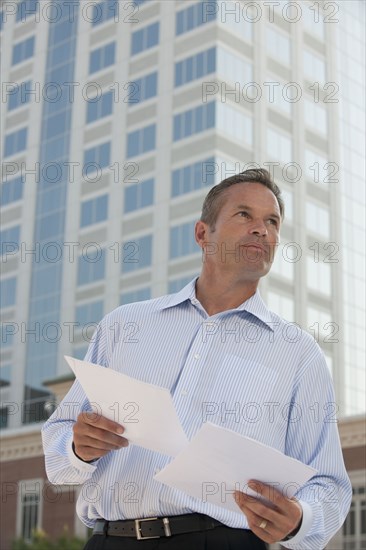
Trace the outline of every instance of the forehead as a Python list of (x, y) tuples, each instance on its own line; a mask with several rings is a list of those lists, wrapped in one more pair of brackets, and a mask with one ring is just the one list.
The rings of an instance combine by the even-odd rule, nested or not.
[(224, 201), (222, 207), (223, 210), (229, 210), (234, 209), (239, 205), (245, 205), (252, 208), (264, 209), (268, 209), (275, 213), (280, 214), (280, 211), (277, 199), (273, 192), (268, 188), (262, 184), (253, 182), (245, 182), (232, 185), (224, 192)]

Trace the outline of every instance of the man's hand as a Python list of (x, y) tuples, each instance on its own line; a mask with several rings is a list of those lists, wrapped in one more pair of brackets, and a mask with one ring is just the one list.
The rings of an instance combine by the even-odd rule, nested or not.
[(124, 432), (124, 428), (117, 423), (93, 412), (83, 412), (79, 414), (76, 422), (73, 427), (74, 436), (73, 434), (74, 451), (77, 456), (82, 460), (87, 462), (102, 457), (112, 450), (117, 450), (128, 445), (128, 440), (120, 435)]
[(274, 507), (271, 507), (264, 502), (255, 497), (242, 492), (236, 491), (234, 495), (236, 502), (242, 511), (246, 516), (251, 530), (261, 539), (270, 544), (281, 541), (300, 526), (302, 519), (302, 509), (300, 504), (294, 499), (287, 498), (271, 486), (260, 482), (251, 480), (248, 485), (252, 489), (272, 503)]

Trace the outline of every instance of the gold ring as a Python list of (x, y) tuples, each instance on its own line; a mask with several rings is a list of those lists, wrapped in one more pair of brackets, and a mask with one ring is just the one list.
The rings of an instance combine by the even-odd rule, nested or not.
[(265, 529), (267, 525), (267, 521), (266, 520), (262, 520), (261, 524), (260, 522), (259, 528), (264, 529)]

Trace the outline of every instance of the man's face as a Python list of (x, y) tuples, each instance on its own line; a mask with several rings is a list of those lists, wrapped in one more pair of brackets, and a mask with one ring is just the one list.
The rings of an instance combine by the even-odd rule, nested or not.
[(203, 222), (198, 222), (196, 226), (196, 239), (205, 252), (204, 262), (210, 262), (212, 266), (225, 272), (229, 271), (238, 275), (239, 279), (255, 281), (269, 272), (279, 240), (279, 236), (281, 221), (280, 212), (277, 200), (274, 194), (262, 184), (254, 183), (238, 183), (225, 190), (224, 201), (216, 221), (215, 227), (211, 228)]

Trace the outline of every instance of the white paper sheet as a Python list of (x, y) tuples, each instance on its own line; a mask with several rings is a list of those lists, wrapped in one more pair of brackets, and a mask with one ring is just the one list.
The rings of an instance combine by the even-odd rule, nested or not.
[(93, 407), (98, 413), (123, 425), (125, 429), (124, 436), (132, 443), (163, 454), (174, 456), (187, 446), (188, 440), (184, 432), (175, 409), (171, 395), (168, 389), (155, 386), (135, 379), (111, 369), (67, 356), (65, 358), (75, 374)]
[(247, 493), (255, 494), (246, 487), (247, 482), (252, 479), (271, 484), (287, 496), (291, 498), (302, 485), (316, 473), (314, 469), (264, 444), (235, 432), (210, 423), (205, 423), (186, 448), (153, 478), (171, 487), (179, 489), (201, 501), (220, 506), (235, 512), (239, 510), (233, 497), (234, 490), (241, 490), (245, 489)]

